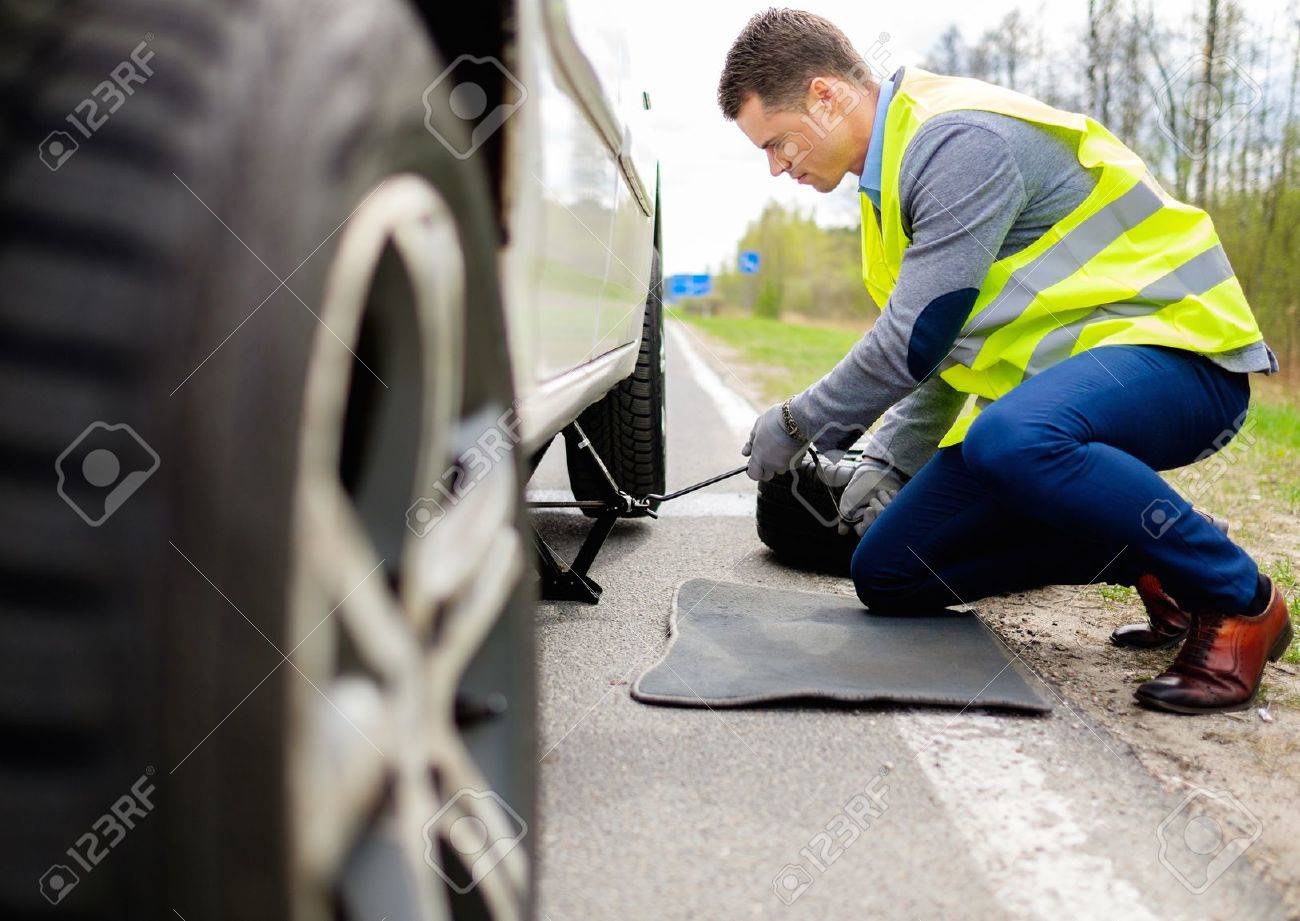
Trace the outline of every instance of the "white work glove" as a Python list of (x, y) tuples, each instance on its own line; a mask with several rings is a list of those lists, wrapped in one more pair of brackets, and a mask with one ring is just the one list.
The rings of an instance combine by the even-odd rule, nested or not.
[(795, 459), (803, 453), (807, 446), (797, 441), (786, 432), (782, 418), (781, 407), (777, 405), (770, 408), (757, 418), (748, 439), (740, 451), (742, 455), (750, 458), (747, 473), (750, 478), (757, 481), (771, 480), (775, 475), (790, 470)]
[[(821, 478), (831, 487), (844, 487), (839, 504), (839, 534), (847, 534), (851, 528), (860, 537), (893, 500), (908, 478), (895, 468), (872, 458), (865, 458), (858, 462), (841, 462), (826, 469)], [(846, 524), (846, 520), (854, 523)]]

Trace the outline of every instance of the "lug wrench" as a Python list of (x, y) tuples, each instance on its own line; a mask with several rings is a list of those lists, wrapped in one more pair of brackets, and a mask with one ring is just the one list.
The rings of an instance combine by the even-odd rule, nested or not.
[(682, 496), (736, 475), (744, 472), (748, 469), (748, 464), (742, 464), (737, 468), (721, 473), (689, 486), (664, 494), (649, 494), (644, 497), (645, 501), (662, 503)]

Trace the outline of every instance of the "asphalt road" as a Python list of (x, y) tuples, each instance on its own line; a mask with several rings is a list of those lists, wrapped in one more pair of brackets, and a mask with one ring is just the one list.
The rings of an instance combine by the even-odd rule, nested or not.
[[(1056, 710), (1044, 718), (937, 709), (793, 707), (722, 711), (649, 707), (631, 700), (628, 687), (663, 651), (674, 588), (694, 577), (852, 594), (848, 581), (790, 571), (772, 560), (754, 534), (754, 486), (742, 476), (665, 507), (661, 520), (619, 523), (592, 571), (606, 591), (599, 606), (544, 602), (539, 606), (541, 802), (532, 844), (540, 853), (540, 909), (547, 921), (728, 918), (1285, 918), (1277, 896), (1237, 854), (1257, 832), (1248, 816), (1208, 793), (1169, 792), (1153, 782), (1126, 748), (1047, 686)], [(704, 346), (679, 324), (669, 336), (669, 489), (734, 466), (755, 411), (705, 361)], [(541, 533), (570, 558), (586, 525), (575, 514), (545, 513), (536, 518)], [(566, 488), (562, 445), (556, 444), (530, 484), (530, 493), (553, 494)], [(843, 814), (847, 803), (869, 790), (881, 793), (882, 813), (862, 824)]]

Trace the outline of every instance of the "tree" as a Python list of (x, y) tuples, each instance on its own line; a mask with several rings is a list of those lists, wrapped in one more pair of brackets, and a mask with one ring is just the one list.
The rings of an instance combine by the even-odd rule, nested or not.
[(1105, 124), (1110, 123), (1111, 87), (1111, 73), (1116, 42), (1113, 25), (1116, 18), (1116, 0), (1088, 0), (1086, 48), (1086, 75), (1088, 91), (1088, 107), (1095, 118)]
[(1217, 45), (1219, 22), (1219, 0), (1207, 0), (1207, 8), (1202, 55), (1201, 82), (1194, 103), (1196, 112), (1193, 117), (1193, 157), (1196, 161), (1196, 175), (1195, 186), (1197, 202), (1204, 204), (1207, 199), (1208, 175), (1210, 144), (1211, 106), (1215, 104), (1215, 56), (1218, 50)]
[(941, 35), (929, 52), (928, 69), (944, 74), (962, 74), (966, 72), (966, 47), (959, 28), (955, 25), (950, 25)]

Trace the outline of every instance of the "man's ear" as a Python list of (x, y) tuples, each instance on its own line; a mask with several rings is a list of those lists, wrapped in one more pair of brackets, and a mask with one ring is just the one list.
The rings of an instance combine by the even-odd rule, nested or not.
[(811, 112), (819, 103), (824, 106), (832, 106), (835, 101), (835, 81), (822, 76), (815, 76), (810, 80), (807, 98), (807, 108)]

